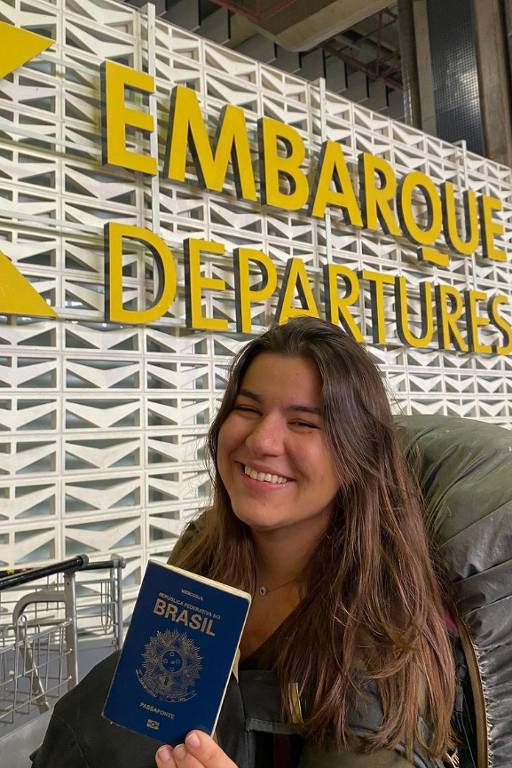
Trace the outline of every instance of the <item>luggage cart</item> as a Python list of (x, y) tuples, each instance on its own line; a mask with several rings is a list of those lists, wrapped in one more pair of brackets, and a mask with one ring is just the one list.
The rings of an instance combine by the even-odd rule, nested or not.
[(0, 750), (3, 737), (11, 737), (14, 731), (38, 715), (51, 709), (58, 698), (77, 684), (79, 679), (78, 666), (79, 638), (102, 638), (112, 645), (112, 651), (121, 648), (123, 621), (122, 582), (121, 575), (126, 561), (115, 555), (109, 560), (90, 563), (86, 554), (70, 559), (40, 568), (0, 571)]

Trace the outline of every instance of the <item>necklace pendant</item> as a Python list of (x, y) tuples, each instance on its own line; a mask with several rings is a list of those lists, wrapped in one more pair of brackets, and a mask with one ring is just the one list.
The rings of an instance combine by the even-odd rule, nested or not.
[(259, 593), (262, 597), (263, 596), (267, 595), (268, 591), (268, 588), (264, 586), (261, 586), (259, 589)]

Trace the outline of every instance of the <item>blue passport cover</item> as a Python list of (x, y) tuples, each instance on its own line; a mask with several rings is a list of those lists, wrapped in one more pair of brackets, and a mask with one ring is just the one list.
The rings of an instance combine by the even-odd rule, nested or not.
[(171, 745), (181, 743), (189, 731), (196, 728), (208, 733), (213, 733), (250, 605), (250, 595), (177, 568), (149, 561), (123, 647), (102, 715), (108, 720)]

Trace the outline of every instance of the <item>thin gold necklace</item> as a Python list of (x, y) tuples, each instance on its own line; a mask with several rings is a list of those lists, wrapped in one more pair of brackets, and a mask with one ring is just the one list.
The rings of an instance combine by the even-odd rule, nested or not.
[(287, 586), (292, 583), (296, 582), (296, 577), (286, 582), (279, 585), (273, 588), (269, 588), (265, 585), (261, 585), (258, 589), (258, 594), (263, 597), (268, 595)]

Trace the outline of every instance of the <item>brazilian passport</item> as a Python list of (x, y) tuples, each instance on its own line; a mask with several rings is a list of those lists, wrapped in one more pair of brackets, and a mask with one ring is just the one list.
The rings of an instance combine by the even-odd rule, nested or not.
[(117, 667), (103, 711), (103, 716), (110, 721), (173, 746), (182, 742), (190, 729), (199, 729), (211, 735), (214, 731), (250, 605), (251, 596), (247, 593), (170, 565), (149, 561)]

